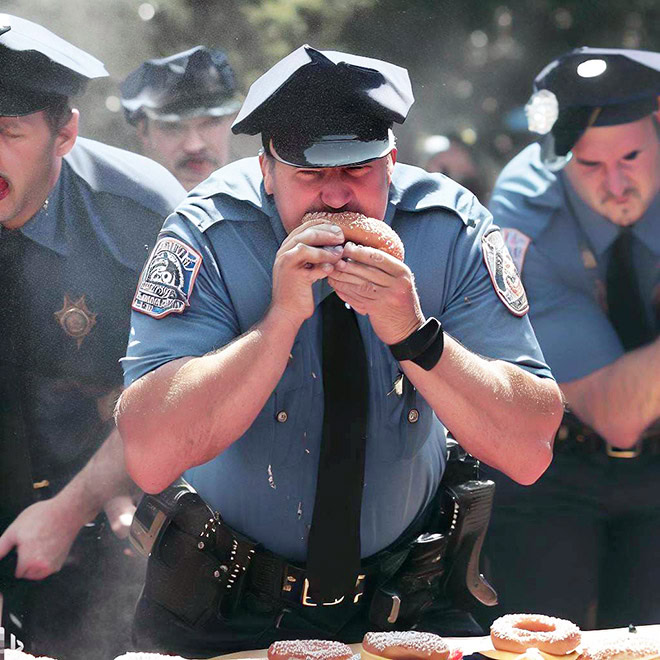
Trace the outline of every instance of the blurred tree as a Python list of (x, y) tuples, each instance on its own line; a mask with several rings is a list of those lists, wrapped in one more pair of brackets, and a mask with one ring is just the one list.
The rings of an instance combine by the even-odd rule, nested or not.
[[(392, 61), (410, 69), (417, 100), (405, 125), (398, 129), (400, 159), (410, 162), (419, 160), (418, 145), (426, 134), (457, 132), (500, 164), (530, 140), (522, 121), (522, 108), (530, 93), (533, 77), (558, 54), (580, 45), (660, 49), (660, 3), (656, 0), (479, 0), (140, 0), (18, 0), (3, 0), (3, 10), (41, 23), (103, 60), (112, 77), (92, 83), (79, 104), (83, 113), (83, 133), (125, 147), (133, 147), (135, 137), (124, 121), (118, 106), (118, 82), (145, 59), (168, 55), (201, 43), (226, 49), (243, 89), (277, 60), (304, 42), (321, 48), (345, 50)], [(234, 142), (235, 156), (254, 153), (258, 141), (240, 136)]]

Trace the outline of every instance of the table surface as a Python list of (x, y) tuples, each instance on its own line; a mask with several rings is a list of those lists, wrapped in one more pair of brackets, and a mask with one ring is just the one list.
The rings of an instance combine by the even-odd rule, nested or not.
[[(489, 636), (482, 637), (444, 638), (452, 648), (460, 648), (464, 655), (493, 649)], [(627, 628), (587, 631), (581, 632), (584, 641), (603, 640), (627, 634)], [(247, 659), (265, 658), (267, 654), (267, 649), (258, 650), (244, 651), (217, 657), (211, 660)], [(660, 625), (637, 626), (638, 634), (648, 637), (660, 638)], [(357, 654), (361, 648), (360, 644), (350, 645)]]

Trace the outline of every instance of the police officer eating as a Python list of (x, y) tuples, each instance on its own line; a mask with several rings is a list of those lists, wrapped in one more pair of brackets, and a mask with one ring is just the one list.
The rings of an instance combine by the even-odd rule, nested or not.
[(141, 276), (133, 303), (132, 330), (124, 365), (126, 386), (116, 410), (129, 474), (150, 496), (148, 509), (138, 514), (150, 553), (146, 584), (136, 612), (135, 629), (139, 649), (202, 657), (266, 646), (276, 639), (319, 638), (357, 642), (367, 630), (410, 629), (448, 634), (476, 634), (475, 621), (447, 594), (402, 589), (400, 571), (416, 576), (410, 553), (417, 547), (420, 572), (430, 569), (419, 546), (450, 536), (451, 519), (443, 526), (438, 495), (447, 466), (448, 431), (471, 454), (526, 485), (536, 481), (551, 461), (553, 437), (563, 414), (561, 396), (541, 354), (528, 319), (526, 295), (491, 215), (471, 193), (446, 177), (398, 163), (393, 125), (404, 121), (414, 100), (407, 70), (385, 61), (304, 46), (282, 59), (253, 84), (233, 125), (234, 133), (261, 134), (263, 152), (217, 170), (169, 216)]
[(231, 123), (240, 106), (234, 73), (224, 52), (220, 49), (198, 46), (164, 58), (147, 60), (128, 75), (121, 85), (121, 101), (126, 119), (136, 129), (143, 153), (166, 167), (188, 191), (205, 179), (216, 169), (226, 164), (230, 158)]

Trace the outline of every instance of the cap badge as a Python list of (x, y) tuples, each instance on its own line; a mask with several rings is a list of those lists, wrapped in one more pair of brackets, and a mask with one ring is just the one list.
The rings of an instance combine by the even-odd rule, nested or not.
[(64, 294), (64, 301), (62, 309), (54, 313), (60, 325), (67, 335), (76, 339), (78, 348), (96, 323), (96, 313), (92, 313), (87, 306), (84, 295), (74, 302), (68, 294)]
[(558, 100), (554, 93), (546, 89), (542, 89), (534, 93), (528, 102), (525, 107), (525, 113), (527, 118), (529, 130), (542, 135), (549, 133), (557, 120), (559, 112)]

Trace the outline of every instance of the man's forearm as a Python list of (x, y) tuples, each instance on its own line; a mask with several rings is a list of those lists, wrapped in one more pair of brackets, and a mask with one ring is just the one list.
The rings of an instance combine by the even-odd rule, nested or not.
[(612, 444), (622, 447), (630, 447), (637, 441), (643, 431), (660, 417), (660, 338), (655, 342), (626, 354), (611, 364), (581, 379), (562, 383), (561, 386), (571, 408), (578, 416)]
[(76, 523), (80, 527), (95, 518), (109, 500), (118, 495), (130, 493), (135, 486), (126, 471), (124, 461), (122, 443), (117, 429), (113, 428), (112, 432), (85, 466), (55, 498), (62, 502), (70, 504), (71, 515), (77, 517)]
[(218, 351), (199, 358), (186, 358), (168, 363), (134, 383), (122, 394), (117, 411), (117, 422), (124, 441), (128, 471), (139, 486), (148, 492), (159, 492), (188, 468), (209, 461), (223, 451), (248, 429), (265, 404), (284, 372), (299, 327), (270, 309), (262, 321), (236, 340)]
[(537, 377), (511, 364), (500, 361), (489, 361), (470, 352), (446, 334), (443, 354), (437, 365), (428, 373), (410, 361), (401, 362), (402, 367), (408, 377), (460, 444), (473, 455), (522, 483), (533, 483), (550, 463), (552, 456), (552, 440), (561, 421), (563, 408), (559, 389), (554, 381)]

